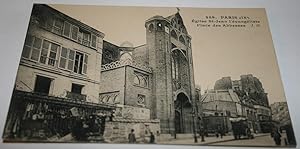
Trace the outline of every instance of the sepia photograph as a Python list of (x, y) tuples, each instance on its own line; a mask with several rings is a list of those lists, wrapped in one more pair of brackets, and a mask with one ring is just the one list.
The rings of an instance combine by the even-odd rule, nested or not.
[(34, 4), (32, 10), (24, 43), (12, 93), (2, 136), (3, 142), (26, 143), (84, 143), (133, 144), (150, 144), (216, 146), (296, 147), (296, 140), (278, 65), (265, 8), (211, 8), (116, 6), (45, 4)]

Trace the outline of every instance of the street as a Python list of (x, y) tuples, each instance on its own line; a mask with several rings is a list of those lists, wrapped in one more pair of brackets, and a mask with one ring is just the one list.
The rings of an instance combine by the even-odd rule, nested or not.
[[(196, 143), (194, 143), (194, 138), (174, 139), (166, 141), (159, 141), (158, 144), (183, 144), (196, 145), (194, 144), (201, 145), (206, 145), (225, 146), (276, 146), (274, 141), (271, 137), (269, 133), (264, 133), (266, 134), (255, 134), (255, 138), (254, 139), (250, 139), (234, 140), (233, 136), (229, 135), (222, 138), (210, 137), (205, 137), (205, 142), (201, 142), (201, 138), (198, 138), (198, 142)], [(281, 145), (283, 146), (285, 145), (284, 140), (285, 137), (286, 139), (286, 136), (283, 132), (282, 134), (282, 138)]]
[[(270, 134), (265, 134), (267, 135), (258, 136), (253, 139), (234, 140), (221, 142), (211, 143), (208, 145), (220, 145), (225, 146), (223, 145), (230, 146), (276, 146), (274, 141), (273, 138), (271, 138)], [(285, 134), (282, 134), (281, 145), (281, 146), (285, 146), (284, 140), (285, 136)]]

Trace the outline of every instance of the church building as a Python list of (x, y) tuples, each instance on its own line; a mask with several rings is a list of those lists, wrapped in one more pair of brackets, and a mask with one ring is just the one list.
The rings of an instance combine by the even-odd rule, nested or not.
[[(134, 47), (129, 42), (125, 42), (121, 45), (117, 46), (107, 41), (104, 41), (103, 48), (100, 95), (99, 100), (102, 102), (112, 103), (117, 105), (114, 121), (106, 126), (106, 136), (111, 137), (116, 133), (121, 136), (129, 133), (130, 129), (125, 127), (128, 123), (132, 123), (139, 136), (147, 135), (148, 131), (164, 134), (172, 135), (180, 133), (193, 133), (194, 121), (192, 115), (194, 111), (195, 90), (193, 66), (191, 42), (191, 37), (188, 33), (179, 12), (168, 17), (154, 16), (145, 21), (146, 43), (140, 46)], [(117, 123), (117, 121), (125, 122), (125, 124)], [(121, 130), (125, 128), (128, 130)]]

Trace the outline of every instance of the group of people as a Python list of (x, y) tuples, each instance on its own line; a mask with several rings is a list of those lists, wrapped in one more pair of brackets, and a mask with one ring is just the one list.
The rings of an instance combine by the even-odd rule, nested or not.
[(78, 117), (74, 123), (74, 124), (71, 130), (73, 137), (78, 141), (86, 141), (90, 134), (97, 133), (103, 133), (104, 131), (104, 123), (105, 123), (103, 119), (100, 119), (95, 116), (96, 115), (92, 115), (88, 117)]
[[(134, 144), (132, 143), (137, 143), (136, 137), (135, 136), (134, 129), (131, 129), (131, 131), (128, 135), (128, 139), (129, 143)], [(150, 132), (150, 138), (149, 143), (153, 144), (154, 142), (155, 144), (155, 137), (153, 133), (154, 132)]]
[(221, 137), (222, 139), (225, 134), (224, 129), (222, 127), (218, 127), (217, 131), (216, 132), (216, 137), (218, 138), (220, 135), (220, 139)]

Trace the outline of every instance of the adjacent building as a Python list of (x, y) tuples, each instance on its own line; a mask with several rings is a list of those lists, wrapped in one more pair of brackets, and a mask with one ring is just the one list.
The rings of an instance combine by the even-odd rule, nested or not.
[(244, 101), (242, 101), (236, 93), (231, 89), (226, 89), (228, 90), (209, 90), (205, 92), (201, 99), (203, 111), (203, 118), (205, 126), (204, 127), (206, 128), (207, 132), (214, 132), (220, 129), (224, 130), (224, 132), (231, 132), (232, 130), (231, 120), (234, 119), (243, 119), (247, 120), (247, 126), (254, 131), (257, 131), (258, 129), (256, 121), (256, 110), (252, 104), (248, 102)]
[[(216, 131), (219, 127), (223, 128), (226, 132), (231, 131), (231, 124), (228, 119), (235, 121), (237, 119), (243, 119), (247, 121), (247, 127), (251, 129), (254, 132), (269, 132), (272, 125), (271, 120), (271, 111), (268, 100), (267, 95), (264, 91), (262, 84), (257, 78), (250, 74), (248, 75), (241, 75), (241, 80), (231, 80), (231, 77), (224, 77), (216, 81), (215, 85), (213, 90), (209, 90), (204, 93), (201, 98), (202, 105), (204, 116), (204, 120), (211, 121), (206, 123), (207, 126), (210, 126), (211, 131)], [(223, 121), (218, 124), (216, 122), (215, 117), (222, 117)], [(215, 124), (210, 124), (210, 122)]]
[(272, 120), (278, 123), (280, 127), (281, 126), (290, 125), (291, 123), (290, 114), (289, 114), (287, 102), (276, 102), (270, 105), (272, 114)]
[[(54, 9), (46, 5), (34, 5), (30, 21), (16, 78), (14, 91), (12, 97), (4, 134), (4, 140), (23, 138), (28, 138), (43, 139), (52, 137), (57, 135), (62, 136), (69, 134), (77, 119), (81, 117), (83, 119), (93, 118), (97, 117), (99, 127), (104, 128), (105, 124), (105, 117), (109, 116), (115, 108), (115, 105), (108, 103), (99, 103), (99, 96), (101, 72), (101, 64), (104, 33), (97, 30)], [(105, 132), (101, 129), (100, 134)]]

